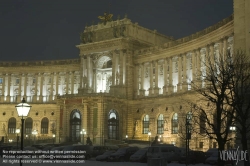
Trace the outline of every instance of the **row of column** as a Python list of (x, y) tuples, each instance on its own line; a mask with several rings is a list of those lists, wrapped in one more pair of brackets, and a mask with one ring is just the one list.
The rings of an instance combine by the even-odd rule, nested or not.
[[(94, 67), (94, 59), (101, 60), (96, 57), (94, 57), (98, 55), (93, 55), (89, 54), (91, 55), (85, 55), (81, 57), (81, 64), (80, 77), (81, 75), (80, 82), (80, 87), (84, 89), (88, 89), (88, 93), (95, 92), (96, 87), (96, 71), (97, 69), (95, 65)], [(115, 51), (111, 51), (112, 57), (112, 85), (123, 85), (125, 84), (126, 68), (126, 50), (113, 50)]]
[[(204, 62), (208, 63), (208, 56), (210, 57), (211, 63), (215, 64), (215, 60), (219, 57), (215, 51), (215, 43), (212, 43), (202, 48), (195, 49), (190, 52), (171, 57), (166, 58), (149, 62), (138, 64), (136, 67), (136, 71), (139, 72), (139, 68), (141, 69), (139, 74), (137, 72), (136, 79), (136, 87), (139, 91), (138, 95), (143, 96), (145, 95), (145, 91), (148, 90), (150, 95), (159, 95), (159, 88), (163, 88), (163, 94), (169, 93), (170, 94), (174, 92), (173, 86), (177, 86), (176, 87), (178, 92), (183, 91), (189, 90), (188, 85), (192, 81), (196, 80), (197, 82), (202, 81), (201, 74), (204, 74), (202, 70), (202, 66)], [(218, 49), (220, 57), (219, 58), (225, 59), (228, 49), (228, 37), (224, 37), (223, 39), (219, 40), (216, 44), (219, 45), (219, 49)], [(159, 74), (158, 69), (158, 62), (163, 66), (164, 76), (163, 75), (164, 87), (158, 87), (159, 77), (158, 79)], [(145, 79), (145, 72), (148, 65), (150, 68), (150, 89), (144, 89)], [(173, 69), (174, 61), (177, 61), (176, 65), (178, 73), (178, 78), (173, 78), (174, 73), (177, 73)], [(191, 55), (189, 61), (190, 59), (190, 69), (187, 65), (187, 54)], [(173, 79), (177, 79), (178, 85), (173, 85)], [(201, 55), (204, 50), (205, 59), (203, 59)], [(155, 87), (153, 92), (153, 80), (155, 79)], [(153, 71), (155, 65), (155, 78), (153, 76)], [(190, 70), (192, 74), (188, 74), (188, 70)], [(139, 89), (139, 84), (141, 85)], [(232, 50), (232, 47), (229, 48)], [(138, 76), (142, 76), (139, 78)]]
[[(54, 72), (56, 73), (52, 73), (49, 75), (44, 75), (44, 73), (36, 73), (32, 76), (30, 76), (26, 73), (27, 74), (21, 74), (18, 76), (13, 77), (12, 74), (3, 74), (0, 78), (2, 78), (2, 97), (6, 97), (5, 101), (10, 102), (10, 97), (12, 96), (16, 96), (14, 91), (14, 87), (18, 87), (18, 94), (17, 92), (18, 99), (16, 100), (21, 100), (21, 96), (26, 98), (30, 96), (33, 96), (32, 102), (39, 101), (43, 102), (43, 95), (48, 96), (49, 96), (49, 101), (53, 100), (55, 95), (59, 95), (57, 94), (63, 95), (63, 91), (64, 89), (59, 90), (59, 86), (63, 87), (65, 83), (65, 89), (67, 95), (70, 87), (70, 90), (72, 95), (75, 91), (75, 72), (66, 72), (66, 74), (60, 78), (64, 77), (66, 82), (63, 84), (63, 83), (62, 79), (60, 85), (59, 84), (59, 72)], [(31, 87), (29, 92), (27, 89), (29, 85)], [(34, 92), (31, 92), (33, 88)], [(6, 89), (7, 93), (4, 93)], [(11, 94), (11, 89), (13, 90)], [(71, 79), (71, 84), (69, 84), (70, 82)], [(49, 93), (46, 92), (49, 90)], [(39, 94), (38, 96), (38, 92), (39, 90)], [(1, 101), (3, 101), (2, 98)], [(29, 84), (28, 82), (29, 79)], [(39, 88), (38, 86), (39, 83)], [(54, 88), (55, 85), (55, 90)]]

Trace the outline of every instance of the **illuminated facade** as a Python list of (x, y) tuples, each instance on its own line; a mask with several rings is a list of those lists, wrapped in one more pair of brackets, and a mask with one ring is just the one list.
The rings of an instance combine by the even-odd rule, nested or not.
[[(249, 3), (241, 0), (234, 3), (235, 10), (234, 14), (218, 23), (192, 35), (176, 40), (172, 38), (144, 28), (126, 18), (86, 27), (81, 36), (81, 43), (76, 46), (80, 51), (79, 59), (26, 62), (0, 62), (0, 135), (7, 139), (15, 139), (15, 129), (20, 127), (21, 120), (17, 116), (15, 106), (24, 97), (32, 107), (29, 117), (25, 122), (25, 132), (28, 137), (32, 136), (32, 130), (38, 130), (37, 139), (43, 139), (52, 138), (52, 134), (56, 135), (56, 142), (73, 141), (81, 141), (80, 130), (85, 129), (86, 135), (90, 137), (95, 144), (102, 144), (106, 141), (115, 140), (124, 140), (127, 134), (128, 139), (141, 140), (148, 140), (148, 134), (150, 130), (152, 139), (155, 135), (160, 135), (162, 141), (180, 146), (186, 145), (180, 134), (180, 124), (185, 118), (190, 109), (181, 99), (186, 98), (199, 102), (190, 82), (199, 80), (199, 71), (206, 72), (203, 63), (205, 56), (214, 56), (225, 55), (226, 50), (232, 54), (235, 48), (249, 49), (249, 34), (245, 34), (242, 28), (246, 30), (250, 23), (249, 18), (246, 17), (248, 11), (243, 12), (237, 9), (242, 5), (250, 8)], [(191, 149), (205, 150), (217, 145), (206, 137), (192, 134)], [(245, 21), (243, 26), (242, 17)], [(202, 81), (200, 87), (204, 86)]]

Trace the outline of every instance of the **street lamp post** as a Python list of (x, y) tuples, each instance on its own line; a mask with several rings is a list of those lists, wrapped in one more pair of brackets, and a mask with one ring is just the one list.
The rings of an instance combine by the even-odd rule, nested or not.
[(151, 136), (151, 132), (149, 130), (148, 134), (149, 140), (149, 146), (151, 146), (151, 141), (150, 140)]
[(33, 130), (32, 133), (33, 136), (34, 134), (34, 142), (33, 140), (34, 143), (32, 144), (35, 144), (36, 135), (38, 134), (37, 130)]
[(84, 146), (84, 136), (86, 133), (85, 129), (81, 129), (83, 130), (79, 132), (81, 133), (79, 134), (83, 135), (83, 142), (82, 140)]
[(20, 129), (16, 129), (17, 139), (16, 137), (17, 141), (17, 150), (18, 148), (19, 135), (18, 134), (20, 133)]
[(191, 138), (191, 122), (192, 116), (189, 112), (186, 117), (186, 164), (187, 166), (187, 161), (189, 154), (189, 143), (191, 142), (189, 142)]
[(231, 148), (234, 148), (235, 140), (234, 141), (233, 137), (235, 137), (235, 135), (236, 127), (234, 126), (230, 126), (230, 128), (229, 128), (232, 134), (231, 133), (232, 137), (232, 144), (231, 146), (230, 144)]
[(53, 139), (53, 146), (54, 144), (55, 134), (52, 135)]
[[(21, 150), (23, 150), (23, 141), (24, 137), (23, 139), (24, 131), (24, 118), (27, 117), (31, 108), (31, 106), (30, 105), (26, 103), (25, 99), (23, 98), (22, 102), (19, 104), (15, 106), (19, 117), (21, 117)], [(20, 166), (22, 166), (22, 158), (20, 158)]]

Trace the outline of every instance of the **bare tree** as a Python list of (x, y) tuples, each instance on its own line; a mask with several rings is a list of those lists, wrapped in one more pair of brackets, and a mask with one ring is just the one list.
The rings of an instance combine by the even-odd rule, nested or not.
[[(248, 151), (248, 141), (250, 138), (250, 104), (249, 100), (250, 94), (250, 57), (245, 52), (241, 51), (237, 51), (233, 57), (233, 63), (231, 72), (232, 72), (233, 77), (231, 77), (231, 85), (230, 83), (231, 92), (230, 94), (231, 100), (227, 103), (234, 108), (236, 112), (235, 117), (236, 124), (235, 125), (237, 130), (240, 134), (240, 138), (242, 146), (242, 150), (246, 151), (247, 149)], [(248, 165), (248, 161), (245, 161), (244, 165), (246, 166)]]
[[(191, 101), (188, 103), (192, 106), (193, 118), (193, 123), (199, 127), (193, 128), (194, 132), (200, 133), (200, 134), (208, 137), (208, 138), (216, 140), (220, 151), (224, 150), (225, 144), (233, 138), (229, 138), (230, 128), (234, 122), (234, 119), (235, 109), (232, 109), (228, 103), (232, 102), (230, 85), (232, 84), (232, 65), (233, 61), (231, 60), (230, 56), (225, 56), (231, 54), (229, 53), (219, 56), (212, 53), (210, 56), (206, 54), (206, 57), (201, 57), (201, 71), (197, 72), (200, 77), (197, 81), (192, 81), (191, 83), (194, 90), (198, 93), (200, 97), (199, 99), (201, 104)], [(219, 165), (224, 165), (224, 161), (219, 159)]]

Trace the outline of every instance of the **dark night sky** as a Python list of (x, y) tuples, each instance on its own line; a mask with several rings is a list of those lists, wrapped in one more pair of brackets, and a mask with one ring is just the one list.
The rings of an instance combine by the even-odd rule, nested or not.
[(159, 32), (168, 36), (172, 36), (176, 39), (187, 36), (203, 29), (218, 22), (224, 18), (230, 16), (233, 12), (233, 0), (89, 0), (91, 1), (83, 0), (0, 0), (0, 61), (18, 61), (41, 60), (64, 59), (69, 59), (78, 58), (79, 50), (74, 46), (80, 44), (80, 38), (79, 34), (84, 28), (86, 24), (90, 25), (93, 21), (98, 22), (97, 16), (102, 15), (105, 11), (109, 11), (114, 14), (114, 20), (119, 15), (123, 18), (126, 13), (131, 20), (146, 28), (153, 30), (155, 29)]

